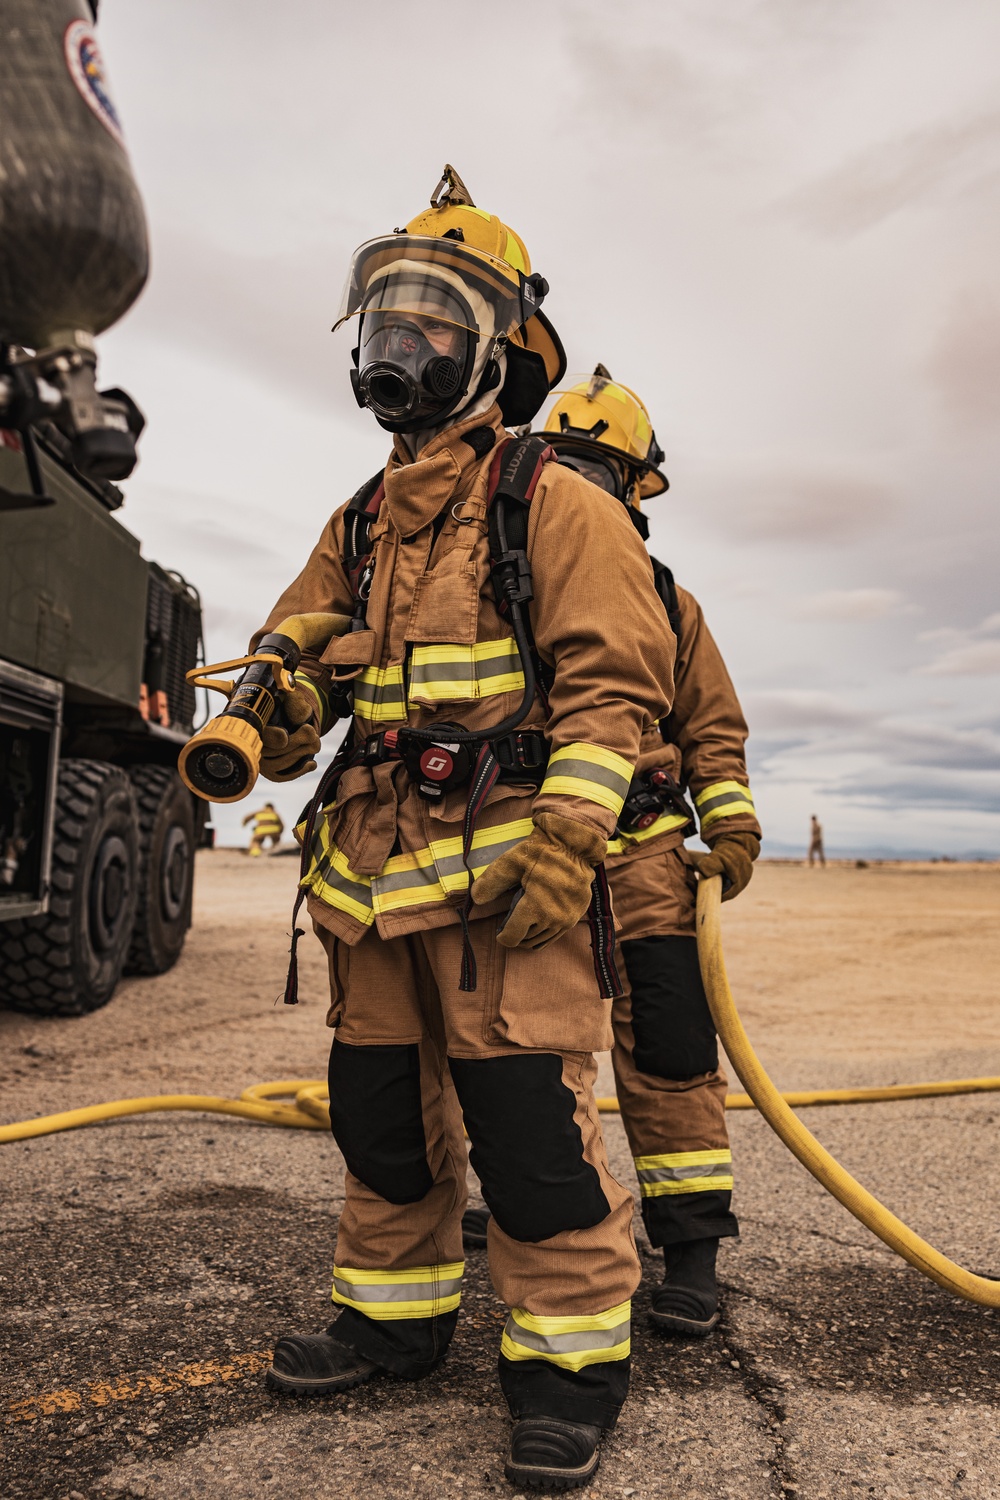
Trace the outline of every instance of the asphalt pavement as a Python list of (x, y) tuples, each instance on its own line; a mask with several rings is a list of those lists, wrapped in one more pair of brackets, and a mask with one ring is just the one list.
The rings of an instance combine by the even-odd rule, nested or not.
[[(302, 1403), (267, 1394), (261, 1377), (276, 1335), (325, 1326), (343, 1165), (326, 1134), (279, 1130), (220, 1117), (154, 1114), (0, 1148), (0, 1495), (5, 1500), (91, 1500), (111, 1496), (248, 1500), (286, 1494), (335, 1499), (516, 1495), (501, 1474), (508, 1424), (494, 1369), (505, 1312), (491, 1288), (484, 1251), (470, 1253), (460, 1329), (445, 1364), (424, 1383), (381, 1380), (340, 1397)], [(646, 1276), (635, 1303), (632, 1395), (587, 1495), (749, 1500), (1000, 1496), (1000, 1351), (994, 1313), (957, 1300), (902, 1264), (820, 1190), (755, 1114), (730, 1114), (743, 1236), (719, 1256), (726, 1303), (722, 1327), (706, 1341), (662, 1338), (644, 1315), (660, 1267), (636, 1220)], [(988, 1003), (996, 969), (1000, 871), (809, 871), (765, 866), (726, 917), (734, 989), (778, 1081), (793, 1088), (1000, 1073), (1000, 1019)], [(76, 1022), (45, 1022), (0, 1010), (0, 1069), (4, 1122), (116, 1097), (178, 1091), (232, 1094), (262, 1078), (323, 1078), (327, 1045), (323, 956), (311, 939), (304, 957), (303, 1003), (294, 1011), (276, 1005), (295, 862), (220, 852), (200, 857), (197, 921), (179, 968), (157, 980), (128, 981), (105, 1011)], [(995, 1145), (1000, 1095), (809, 1111), (806, 1122), (856, 1175), (935, 1244), (981, 1274), (1000, 1276)], [(633, 1182), (620, 1121), (606, 1119), (613, 1170)], [(961, 952), (974, 979), (956, 982)], [(832, 1032), (838, 1011), (851, 1023)]]

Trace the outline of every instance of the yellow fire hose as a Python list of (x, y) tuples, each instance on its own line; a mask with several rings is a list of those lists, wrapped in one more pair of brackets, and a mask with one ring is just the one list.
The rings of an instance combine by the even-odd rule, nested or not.
[[(796, 1116), (769, 1078), (754, 1051), (735, 1006), (726, 971), (721, 942), (721, 877), (699, 881), (697, 909), (697, 936), (700, 964), (713, 1019), (733, 1068), (767, 1122), (797, 1159), (849, 1212), (893, 1250), (923, 1274), (954, 1294), (987, 1307), (1000, 1307), (1000, 1282), (968, 1272), (928, 1244), (870, 1194), (825, 1150)], [(1000, 1079), (973, 1080), (984, 1089), (1000, 1087)], [(931, 1090), (952, 1091), (946, 1085), (922, 1085), (922, 1097)], [(951, 1085), (955, 1092), (973, 1091)]]
[[(792, 1107), (869, 1103), (1000, 1091), (1000, 1076), (894, 1086), (779, 1093), (755, 1053), (738, 1014), (728, 981), (721, 944), (721, 878), (715, 877), (698, 883), (697, 938), (701, 970), (714, 1022), (726, 1052), (747, 1093), (727, 1095), (726, 1109), (757, 1108), (790, 1151), (843, 1206), (887, 1245), (930, 1279), (957, 1295), (986, 1307), (1000, 1307), (1000, 1283), (964, 1270), (918, 1236), (863, 1188), (819, 1143), (792, 1111)], [(280, 1080), (251, 1085), (236, 1099), (197, 1095), (163, 1095), (121, 1100), (0, 1126), (0, 1144), (20, 1141), (132, 1115), (165, 1111), (191, 1111), (223, 1114), (272, 1125), (315, 1130), (330, 1130), (328, 1083), (317, 1080)], [(618, 1099), (610, 1097), (597, 1099), (601, 1113), (619, 1113)]]

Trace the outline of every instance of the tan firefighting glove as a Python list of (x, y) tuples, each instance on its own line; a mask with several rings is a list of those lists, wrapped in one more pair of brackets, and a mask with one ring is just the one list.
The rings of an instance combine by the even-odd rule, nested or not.
[(719, 875), (723, 877), (723, 901), (731, 900), (741, 893), (749, 883), (753, 872), (753, 864), (760, 852), (760, 840), (750, 832), (738, 832), (721, 833), (712, 845), (710, 853), (698, 861), (698, 875), (703, 878)]
[(498, 932), (498, 942), (505, 947), (542, 948), (562, 935), (581, 920), (590, 903), (594, 869), (605, 857), (608, 842), (601, 834), (565, 817), (549, 812), (538, 814), (533, 831), (524, 841), (495, 860), (472, 884), (472, 899), (482, 906), (517, 888), (523, 892), (513, 900), (509, 914)]
[(316, 769), (315, 757), (319, 750), (321, 741), (316, 725), (318, 708), (315, 694), (298, 682), (292, 694), (281, 694), (281, 707), (284, 714), (294, 727), (291, 732), (276, 726), (265, 727), (262, 733), (261, 775), (274, 782), (289, 781)]

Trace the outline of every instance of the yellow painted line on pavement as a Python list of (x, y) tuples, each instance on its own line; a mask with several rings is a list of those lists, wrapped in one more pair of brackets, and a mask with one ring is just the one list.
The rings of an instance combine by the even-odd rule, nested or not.
[(239, 1379), (259, 1372), (270, 1366), (272, 1355), (269, 1350), (235, 1356), (227, 1361), (208, 1360), (186, 1365), (172, 1371), (163, 1369), (144, 1374), (90, 1382), (81, 1389), (65, 1389), (49, 1391), (11, 1404), (5, 1412), (8, 1421), (17, 1422), (34, 1421), (40, 1416), (83, 1411), (90, 1407), (103, 1407), (115, 1402), (127, 1402), (150, 1396), (171, 1394), (186, 1388), (197, 1388)]

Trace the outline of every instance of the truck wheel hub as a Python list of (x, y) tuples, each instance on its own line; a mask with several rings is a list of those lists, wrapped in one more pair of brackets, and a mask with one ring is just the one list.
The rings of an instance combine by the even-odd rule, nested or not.
[(184, 829), (177, 824), (170, 828), (164, 843), (161, 870), (160, 900), (163, 916), (170, 922), (176, 921), (182, 914), (187, 890), (190, 855), (187, 838)]
[(108, 952), (114, 947), (118, 938), (123, 914), (127, 909), (130, 890), (128, 849), (122, 839), (116, 835), (109, 835), (101, 843), (94, 866), (90, 890), (90, 922), (93, 945), (100, 952)]

